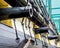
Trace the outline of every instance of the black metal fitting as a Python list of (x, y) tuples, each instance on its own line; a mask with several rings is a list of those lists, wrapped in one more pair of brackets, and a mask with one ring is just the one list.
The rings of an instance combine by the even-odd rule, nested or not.
[(41, 33), (39, 34), (44, 33), (48, 33), (48, 27), (41, 27), (39, 28), (35, 28), (33, 29), (36, 34)]
[(57, 39), (58, 37), (58, 35), (51, 35), (53, 36), (48, 36), (49, 41), (50, 40)]

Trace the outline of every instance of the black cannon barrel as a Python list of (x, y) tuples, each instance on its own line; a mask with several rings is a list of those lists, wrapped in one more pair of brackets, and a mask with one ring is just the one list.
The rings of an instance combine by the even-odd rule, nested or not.
[(48, 31), (48, 27), (42, 27), (38, 28), (34, 28), (35, 33), (47, 33)]
[[(41, 17), (41, 15), (38, 14), (37, 12), (38, 12), (38, 7), (35, 4), (33, 0), (28, 0), (29, 3), (30, 3), (33, 9), (33, 17), (34, 19), (38, 20), (39, 23), (39, 25), (41, 22), (44, 22), (42, 18), (44, 17)], [(25, 0), (5, 0), (6, 2), (9, 3), (12, 7), (15, 7), (15, 6), (27, 6), (27, 2)], [(43, 23), (43, 26), (47, 26), (46, 22), (45, 23)], [(15, 2), (14, 4), (12, 2)], [(18, 4), (15, 4), (15, 3), (18, 3)], [(35, 23), (36, 21), (34, 22)], [(34, 10), (34, 9), (36, 9)], [(33, 19), (32, 20), (33, 21)], [(36, 11), (35, 11), (36, 10)], [(38, 23), (37, 24), (38, 24)]]
[(30, 15), (29, 12), (31, 10), (33, 10), (28, 7), (14, 7), (12, 8), (0, 8), (0, 20), (7, 19), (15, 18), (26, 17)]
[(57, 39), (58, 37), (58, 35), (51, 35), (53, 36), (48, 36), (49, 41), (50, 40)]
[(0, 15), (11, 14), (18, 14), (22, 13), (29, 12), (29, 8), (26, 9), (26, 7), (15, 7), (11, 8), (0, 8)]

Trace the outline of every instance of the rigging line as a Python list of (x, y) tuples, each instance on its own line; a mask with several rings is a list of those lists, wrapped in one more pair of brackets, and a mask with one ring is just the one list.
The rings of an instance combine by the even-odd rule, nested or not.
[(16, 34), (16, 40), (20, 40), (19, 39), (18, 35), (16, 26), (15, 19), (13, 19), (14, 23), (15, 30)]
[(41, 10), (43, 14), (44, 16), (45, 14), (43, 10), (42, 5), (40, 1), (40, 0), (39, 1), (39, 2), (36, 0), (35, 1), (36, 4), (40, 10), (39, 11)]
[(43, 1), (41, 0), (38, 1), (42, 4), (41, 5), (43, 4), (43, 8), (45, 15), (45, 16), (49, 17), (49, 15), (47, 11)]
[(40, 1), (37, 0), (36, 1), (39, 6), (39, 8), (40, 8), (43, 15), (43, 17), (48, 25), (49, 24), (49, 20), (48, 22), (49, 19), (47, 19), (49, 16), (47, 12), (46, 7), (44, 9), (44, 4), (39, 0)]
[(24, 18), (22, 18), (22, 22), (21, 22), (24, 34), (24, 38), (26, 39), (26, 37), (24, 27), (24, 22), (23, 24)]
[(30, 19), (28, 24), (30, 36), (32, 38), (30, 27)]
[(42, 5), (40, 1), (40, 0), (39, 1), (39, 2), (36, 0), (37, 4), (38, 4), (40, 9), (41, 9), (43, 15), (45, 15), (44, 11), (43, 10)]
[[(39, 13), (44, 15), (45, 15), (45, 14), (41, 5), (41, 1), (40, 3), (38, 2), (36, 1), (38, 0), (34, 0), (34, 2), (38, 7)], [(41, 10), (41, 11), (40, 12), (40, 10)], [(42, 12), (43, 13), (41, 13), (41, 12)]]

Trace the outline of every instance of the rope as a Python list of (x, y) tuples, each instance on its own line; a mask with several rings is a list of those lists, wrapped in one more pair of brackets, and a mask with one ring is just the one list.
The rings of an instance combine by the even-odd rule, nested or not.
[(14, 24), (16, 35), (16, 40), (18, 40), (19, 39), (18, 35), (16, 26), (15, 19), (12, 20), (14, 20)]
[(29, 24), (30, 26), (30, 19), (28, 24), (30, 36), (32, 38), (30, 27)]
[(21, 24), (22, 24), (22, 26), (24, 34), (24, 38), (26, 39), (26, 37), (24, 27), (24, 22), (23, 24), (24, 19), (23, 17)]

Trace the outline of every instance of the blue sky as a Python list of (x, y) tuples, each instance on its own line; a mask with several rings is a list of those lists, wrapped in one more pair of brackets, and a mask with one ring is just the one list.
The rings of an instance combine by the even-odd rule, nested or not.
[[(51, 8), (60, 8), (60, 0), (51, 0)], [(60, 14), (60, 9), (52, 9), (52, 14)], [(43, 0), (45, 3), (46, 6), (46, 0)], [(49, 1), (50, 0), (48, 0), (48, 1)]]
[(56, 7), (60, 7), (60, 0), (51, 0), (52, 2), (51, 1), (52, 7), (52, 8)]
[[(52, 14), (55, 17), (51, 19), (53, 20), (56, 26), (56, 28), (58, 29), (58, 32), (60, 32), (60, 0), (51, 0), (51, 8), (54, 8), (52, 9)], [(46, 5), (46, 0), (43, 0), (45, 2), (45, 5)], [(59, 14), (59, 15), (55, 15), (55, 14)], [(47, 0), (48, 2), (49, 0)], [(55, 9), (58, 8), (58, 9)], [(47, 4), (48, 5), (48, 4)], [(54, 15), (53, 14), (54, 14)], [(55, 16), (56, 16), (56, 17)], [(57, 19), (56, 19), (57, 18)], [(58, 19), (59, 18), (59, 19)]]
[[(51, 4), (52, 8), (60, 8), (60, 0), (51, 0)], [(60, 9), (53, 9), (52, 12), (52, 14), (60, 14)]]
[[(60, 8), (60, 0), (51, 0), (51, 6), (52, 6), (52, 8), (58, 8), (58, 9), (52, 9), (52, 14), (60, 14), (60, 9), (59, 9)], [(55, 20), (53, 20), (55, 23), (56, 24), (56, 27), (58, 29), (58, 32), (60, 32), (60, 19), (55, 19)], [(58, 15), (57, 15), (58, 16)], [(60, 15), (59, 16), (60, 16)]]

